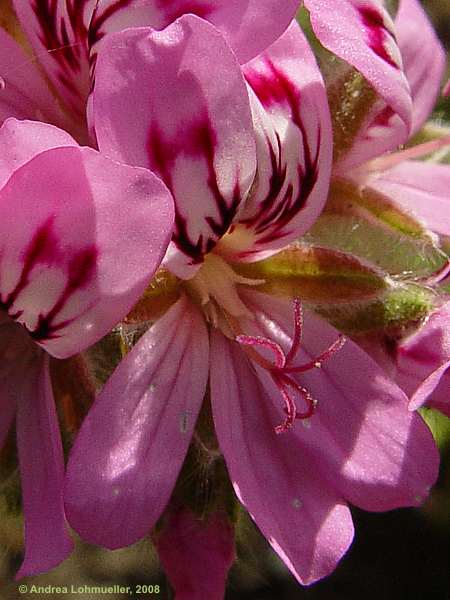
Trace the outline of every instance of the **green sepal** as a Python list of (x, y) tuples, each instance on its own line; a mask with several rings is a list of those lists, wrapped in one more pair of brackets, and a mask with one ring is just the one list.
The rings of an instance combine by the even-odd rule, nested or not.
[(416, 324), (430, 313), (434, 306), (435, 295), (426, 288), (422, 288), (414, 284), (396, 284), (383, 295), (373, 301), (363, 302), (341, 306), (334, 304), (327, 306), (312, 306), (314, 310), (341, 331), (349, 335), (356, 335), (371, 332), (397, 333), (408, 330), (412, 325)]
[(262, 261), (246, 264), (237, 264), (233, 267), (243, 276), (264, 281), (257, 287), (258, 291), (281, 297), (298, 298), (307, 306), (325, 318), (342, 332), (349, 334), (359, 334), (367, 332), (381, 331), (386, 332), (404, 330), (417, 323), (433, 309), (436, 295), (430, 290), (415, 283), (396, 282), (383, 271), (350, 254), (328, 248), (309, 246), (303, 243), (295, 243), (279, 253)]
[(295, 243), (272, 257), (255, 263), (239, 263), (234, 265), (235, 271), (246, 277), (265, 281), (257, 287), (258, 291), (289, 298), (299, 297), (303, 301), (314, 305), (336, 303), (342, 304), (378, 298), (390, 288), (391, 284), (385, 273), (375, 267), (368, 266), (354, 256), (332, 249), (308, 246), (300, 243)]
[(382, 194), (368, 187), (360, 186), (350, 181), (338, 180), (332, 186), (326, 208), (315, 224), (303, 238), (306, 243), (332, 248), (350, 253), (405, 281), (418, 281), (427, 279), (442, 271), (449, 260), (444, 251), (438, 246), (436, 237), (408, 214)]

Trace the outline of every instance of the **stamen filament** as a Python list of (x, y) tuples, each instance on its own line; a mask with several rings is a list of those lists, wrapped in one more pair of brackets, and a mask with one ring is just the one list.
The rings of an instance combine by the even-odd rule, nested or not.
[(346, 341), (346, 337), (340, 334), (337, 339), (330, 347), (320, 354), (317, 358), (302, 365), (294, 366), (286, 366), (283, 370), (284, 373), (297, 373), (306, 371), (310, 370), (314, 368), (320, 368), (323, 362), (326, 360), (336, 352), (342, 348)]
[[(313, 415), (317, 403), (310, 392), (291, 377), (290, 373), (300, 373), (319, 367), (343, 346), (346, 340), (345, 336), (341, 335), (325, 350), (314, 359), (304, 364), (291, 366), (290, 364), (298, 352), (302, 340), (303, 320), (302, 308), (299, 299), (294, 299), (294, 331), (290, 348), (286, 355), (278, 343), (262, 336), (253, 336), (240, 333), (237, 321), (231, 317), (230, 322), (231, 328), (235, 335), (235, 341), (242, 345), (243, 349), (250, 359), (268, 372), (278, 389), (280, 394), (283, 399), (287, 416), (283, 423), (275, 427), (275, 432), (278, 434), (286, 431), (292, 427), (296, 419), (307, 419)], [(294, 399), (292, 395), (292, 391), (306, 402), (306, 409), (302, 412), (298, 410)], [(253, 348), (259, 347), (272, 352), (274, 356), (274, 362), (270, 362)]]
[(275, 359), (275, 364), (272, 364), (257, 353), (258, 359), (254, 360), (261, 366), (266, 369), (271, 370), (274, 368), (281, 369), (285, 366), (286, 360), (283, 350), (277, 343), (270, 339), (259, 336), (238, 335), (236, 338), (237, 342), (243, 345), (250, 346), (259, 346), (273, 352)]
[(303, 323), (303, 312), (301, 304), (298, 298), (294, 298), (294, 334), (290, 349), (286, 357), (286, 363), (288, 363), (294, 358), (298, 351), (302, 339)]

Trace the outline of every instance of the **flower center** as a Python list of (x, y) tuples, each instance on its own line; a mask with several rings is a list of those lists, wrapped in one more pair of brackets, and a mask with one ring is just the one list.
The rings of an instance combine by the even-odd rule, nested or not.
[[(291, 428), (297, 419), (307, 419), (313, 415), (317, 402), (308, 390), (295, 380), (295, 374), (321, 367), (323, 363), (342, 347), (345, 342), (345, 336), (339, 335), (337, 340), (311, 361), (301, 364), (293, 364), (302, 340), (303, 316), (300, 300), (294, 299), (294, 333), (289, 351), (285, 353), (282, 347), (272, 339), (261, 336), (246, 335), (242, 330), (240, 322), (241, 318), (254, 320), (254, 316), (239, 296), (237, 285), (255, 286), (263, 284), (264, 280), (249, 279), (236, 273), (228, 263), (220, 256), (210, 252), (201, 268), (194, 278), (183, 283), (184, 287), (192, 299), (202, 307), (206, 320), (213, 326), (221, 330), (224, 335), (240, 344), (243, 350), (252, 362), (267, 371), (278, 390), (283, 401), (286, 414), (285, 421), (274, 429), (276, 433), (281, 433)], [(299, 398), (306, 407), (300, 411), (296, 405)], [(273, 356), (273, 361), (267, 358), (259, 352)]]
[(193, 279), (187, 281), (183, 284), (187, 292), (196, 303), (200, 304), (208, 322), (220, 329), (229, 337), (230, 329), (227, 317), (238, 318), (245, 317), (252, 318), (252, 315), (239, 296), (237, 285), (258, 286), (265, 281), (247, 278), (236, 273), (230, 265), (221, 257), (211, 252), (205, 257), (203, 265)]

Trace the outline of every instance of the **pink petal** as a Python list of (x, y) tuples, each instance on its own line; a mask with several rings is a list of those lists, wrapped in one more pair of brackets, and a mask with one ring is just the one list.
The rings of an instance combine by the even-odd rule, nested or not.
[[(427, 405), (441, 412), (450, 418), (450, 361), (440, 369), (442, 375), (437, 386), (434, 387), (432, 395), (428, 398)], [(422, 391), (419, 387), (419, 393), (417, 397), (413, 396), (411, 399), (411, 408), (414, 403), (420, 403), (422, 400), (419, 395)], [(445, 372), (443, 371), (446, 366)]]
[(430, 115), (440, 91), (440, 87), (445, 70), (446, 60), (445, 52), (426, 14), (418, 0), (401, 0), (395, 22), (398, 42), (402, 56), (406, 75), (410, 85), (413, 101), (413, 115), (412, 134), (416, 133), (422, 126)]
[(120, 165), (89, 148), (61, 147), (42, 152), (15, 172), (0, 192), (0, 305), (14, 319), (25, 326), (34, 340), (55, 356), (62, 358), (80, 351), (93, 343), (109, 331), (130, 309), (142, 293), (164, 254), (172, 228), (172, 205), (170, 195), (161, 181), (146, 170)]
[(410, 409), (415, 410), (425, 404), (440, 411), (444, 414), (450, 417), (450, 360), (442, 364), (425, 379), (420, 384), (415, 393), (411, 396)]
[(19, 121), (14, 118), (10, 118), (4, 122), (0, 130), (0, 144), (2, 148), (2, 152), (0, 156), (0, 190), (13, 172), (30, 160), (37, 154), (49, 149), (61, 146), (73, 146), (77, 145), (74, 139), (67, 133), (63, 130), (48, 124), (34, 121)]
[[(413, 411), (423, 405), (433, 393), (441, 380), (447, 390), (440, 402), (445, 406), (450, 405), (450, 388), (448, 376), (444, 377), (450, 366), (450, 302), (446, 302), (428, 318), (418, 331), (402, 342), (398, 347), (396, 356), (398, 373), (397, 378), (398, 383), (412, 394), (410, 407)], [(432, 401), (427, 403), (433, 405)]]
[(450, 235), (450, 200), (449, 196), (450, 184), (450, 166), (418, 161), (406, 161), (393, 168), (382, 173), (380, 177), (370, 183), (371, 187), (375, 188), (421, 219), (428, 228), (440, 234)]
[[(419, 415), (408, 412), (408, 399), (375, 362), (350, 339), (344, 346), (319, 367), (297, 375), (296, 380), (311, 393), (318, 404), (306, 427), (295, 425), (293, 434), (313, 458), (316, 466), (337, 492), (350, 502), (366, 510), (378, 511), (420, 504), (437, 478), (439, 456), (431, 434)], [(292, 335), (293, 323), (292, 307), (289, 302), (253, 293), (254, 310), (263, 333), (283, 344), (287, 343), (286, 335)], [(295, 364), (303, 364), (313, 360), (337, 339), (339, 333), (324, 321), (308, 312), (304, 319), (302, 344)], [(280, 393), (271, 397), (281, 407)]]
[(285, 245), (307, 231), (321, 211), (326, 200), (332, 160), (332, 132), (325, 87), (314, 57), (304, 36), (297, 23), (293, 22), (285, 34), (266, 51), (244, 67), (244, 74), (253, 91), (251, 95), (257, 139), (258, 161), (258, 178), (251, 197), (240, 216), (240, 222), (248, 230), (244, 238), (252, 241), (251, 248), (242, 248), (238, 258), (255, 260)]
[(121, 363), (107, 383), (84, 421), (69, 458), (66, 493), (66, 508), (70, 524), (85, 540), (114, 549), (131, 544), (147, 534), (156, 522), (168, 501), (187, 451), (204, 394), (208, 375), (208, 344), (207, 333), (203, 318), (186, 299), (182, 297), (142, 338)]
[(129, 30), (108, 36), (98, 57), (94, 95), (95, 128), (100, 149), (118, 160), (131, 164), (149, 167), (159, 174), (174, 195), (176, 206), (174, 242), (168, 263), (171, 269), (181, 276), (191, 277), (203, 260), (203, 255), (214, 247), (218, 239), (226, 233), (242, 200), (250, 189), (255, 173), (255, 148), (248, 96), (240, 67), (224, 40), (214, 27), (190, 14), (181, 18), (161, 33), (146, 28)]
[(402, 69), (402, 61), (395, 37), (394, 26), (385, 8), (376, 0), (305, 0), (305, 4), (310, 12), (312, 26), (317, 37), (325, 47), (361, 72), (380, 97), (380, 101), (374, 108), (363, 127), (352, 151), (344, 157), (339, 166), (340, 172), (344, 174), (348, 167), (357, 165), (396, 147), (407, 140), (412, 118), (412, 107), (409, 86)]
[(48, 357), (40, 352), (37, 358), (23, 371), (21, 380), (16, 381), (22, 392), (18, 405), (17, 428), (17, 439), (22, 486), (23, 506), (25, 521), (25, 557), (16, 578), (33, 575), (52, 569), (65, 559), (72, 552), (73, 545), (68, 535), (65, 519), (62, 494), (64, 473), (64, 460), (48, 367)]
[(216, 432), (236, 493), (264, 535), (297, 579), (306, 585), (329, 574), (346, 551), (353, 538), (353, 526), (349, 510), (340, 497), (322, 476), (308, 451), (303, 452), (294, 435), (276, 435), (274, 428), (280, 419), (258, 378), (237, 344), (227, 340), (219, 333), (213, 330), (211, 352), (211, 395)]
[(0, 118), (0, 124), (5, 118), (12, 117), (45, 120), (56, 123), (61, 123), (63, 119), (61, 112), (42, 75), (31, 58), (22, 49), (4, 30), (0, 28)]
[(234, 532), (226, 516), (220, 513), (215, 513), (202, 519), (195, 515), (189, 509), (181, 509), (170, 513), (156, 542), (159, 557), (163, 568), (175, 592), (177, 600), (223, 600), (228, 571), (234, 561)]
[(39, 61), (57, 92), (63, 99), (67, 106), (77, 119), (84, 119), (86, 101), (90, 87), (87, 37), (88, 27), (95, 2), (88, 0), (80, 0), (76, 2), (72, 0), (13, 0), (15, 10)]
[(219, 29), (242, 64), (255, 56), (272, 43), (283, 32), (294, 17), (300, 4), (300, 0), (285, 0), (281, 3), (277, 0), (218, 0), (173, 0), (169, 3), (162, 0), (133, 0), (119, 3), (115, 0), (100, 0), (97, 7), (91, 24), (90, 39), (95, 45), (107, 33), (121, 30), (128, 27), (147, 26), (160, 30), (164, 28), (184, 14), (190, 13), (209, 21)]

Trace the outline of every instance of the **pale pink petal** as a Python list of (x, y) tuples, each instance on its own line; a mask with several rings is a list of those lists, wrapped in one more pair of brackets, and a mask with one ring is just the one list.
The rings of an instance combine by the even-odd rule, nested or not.
[(446, 61), (445, 52), (426, 14), (418, 0), (401, 0), (395, 22), (398, 43), (402, 56), (405, 72), (411, 88), (413, 103), (413, 113), (412, 134), (416, 133), (422, 126), (430, 115), (439, 94), (441, 84), (445, 69)]
[(160, 262), (168, 243), (172, 227), (173, 210), (170, 195), (160, 180), (146, 170), (118, 164), (89, 148), (61, 147), (42, 152), (14, 172), (0, 193), (0, 306), (15, 320), (25, 326), (34, 340), (55, 356), (62, 358), (78, 352), (96, 341), (127, 313), (142, 293)]
[(212, 25), (190, 14), (181, 18), (161, 33), (146, 28), (129, 30), (108, 36), (98, 57), (94, 95), (95, 128), (100, 149), (116, 159), (130, 164), (148, 167), (159, 175), (173, 193), (176, 204), (175, 230), (168, 265), (180, 276), (192, 276), (203, 260), (203, 255), (214, 247), (218, 239), (226, 233), (242, 201), (250, 189), (255, 173), (255, 147), (248, 95), (239, 65), (223, 38)]
[[(450, 360), (446, 365), (447, 369), (441, 368), (442, 375), (437, 386), (433, 390), (427, 401), (427, 405), (441, 412), (450, 418)], [(416, 398), (414, 395), (411, 399), (412, 403), (416, 402)], [(417, 397), (417, 401), (421, 402), (422, 398)], [(419, 395), (421, 392), (420, 387), (419, 389)]]
[(208, 373), (208, 345), (207, 332), (202, 315), (183, 297), (142, 338), (120, 364), (103, 389), (82, 425), (69, 459), (66, 492), (66, 508), (70, 524), (85, 540), (111, 548), (117, 548), (131, 544), (148, 533), (156, 522), (168, 501), (187, 451), (205, 391)]
[(63, 499), (64, 458), (48, 368), (48, 357), (42, 352), (22, 372), (21, 394), (18, 404), (17, 429), (17, 439), (22, 487), (23, 506), (25, 521), (25, 556), (17, 577), (30, 576), (52, 569), (65, 559), (71, 552), (73, 545), (68, 535), (64, 512)]
[[(257, 140), (258, 162), (257, 184), (239, 217), (236, 235), (244, 226), (245, 232), (240, 235), (248, 247), (238, 247), (237, 258), (249, 260), (258, 259), (285, 245), (305, 232), (313, 223), (322, 209), (327, 197), (332, 157), (332, 132), (325, 87), (313, 54), (298, 24), (294, 21), (285, 34), (266, 51), (244, 67), (244, 74), (251, 88), (251, 96)], [(229, 242), (233, 245), (233, 234)]]
[[(284, 436), (295, 435), (301, 445), (305, 447), (328, 482), (351, 503), (367, 510), (379, 511), (421, 503), (437, 477), (439, 457), (430, 432), (419, 415), (408, 412), (408, 399), (402, 391), (367, 354), (348, 339), (343, 347), (323, 363), (321, 368), (315, 368), (295, 376), (296, 380), (309, 391), (318, 403), (313, 416), (306, 423), (304, 428), (300, 422)], [(293, 331), (293, 312), (289, 302), (253, 293), (253, 299), (257, 320), (265, 334), (288, 346), (288, 337)], [(338, 331), (311, 313), (307, 313), (304, 319), (302, 343), (295, 364), (303, 364), (312, 361), (338, 338)], [(280, 405), (280, 422), (283, 421), (281, 410), (283, 404), (279, 394), (273, 394), (272, 399)], [(304, 409), (300, 400), (299, 410)]]
[(416, 409), (423, 405), (432, 394), (442, 379), (444, 386), (440, 393), (441, 398), (440, 403), (445, 405), (450, 403), (450, 388), (448, 376), (444, 376), (450, 366), (450, 302), (446, 302), (428, 318), (418, 331), (399, 344), (396, 355), (398, 372), (397, 377), (397, 382), (411, 394), (410, 409)]
[(108, 0), (100, 0), (93, 17), (89, 36), (91, 43), (95, 44), (106, 34), (129, 27), (148, 26), (159, 30), (164, 28), (184, 14), (190, 13), (209, 21), (219, 29), (237, 56), (241, 63), (248, 61), (267, 47), (283, 32), (294, 17), (300, 4), (300, 0), (245, 0), (176, 0), (168, 1), (162, 0), (130, 0), (126, 1)]
[(382, 172), (376, 180), (370, 182), (370, 185), (390, 198), (419, 218), (428, 228), (440, 234), (450, 235), (450, 166), (418, 161), (405, 161), (392, 169)]
[(234, 560), (234, 531), (226, 516), (220, 513), (214, 513), (201, 519), (188, 509), (181, 509), (170, 512), (156, 540), (156, 545), (161, 564), (174, 590), (176, 600), (223, 600), (225, 591), (227, 574)]
[(51, 93), (44, 78), (37, 68), (33, 58), (26, 54), (13, 38), (12, 38), (0, 27), (0, 124), (5, 118), (12, 117), (45, 120), (56, 123), (61, 123), (62, 116), (55, 99)]
[(68, 108), (76, 118), (83, 119), (85, 112), (85, 104), (90, 88), (87, 34), (90, 20), (96, 0), (79, 0), (75, 2), (71, 0), (13, 0), (15, 10), (40, 63), (44, 68), (57, 93), (62, 97)]
[(417, 389), (411, 397), (410, 409), (415, 410), (425, 404), (442, 412), (450, 417), (450, 360), (442, 364), (425, 379), (420, 384)]
[(274, 430), (280, 419), (258, 378), (252, 369), (240, 347), (213, 330), (211, 346), (211, 396), (216, 433), (237, 495), (272, 546), (298, 580), (305, 585), (329, 574), (346, 551), (353, 538), (353, 526), (349, 510), (341, 498), (322, 476), (308, 450), (303, 450), (294, 435), (277, 435)]
[(310, 12), (312, 26), (317, 37), (324, 46), (361, 72), (377, 93), (380, 99), (373, 108), (361, 129), (350, 153), (344, 156), (337, 168), (342, 175), (350, 166), (355, 166), (396, 147), (408, 138), (412, 116), (412, 107), (409, 86), (402, 69), (402, 62), (395, 36), (394, 24), (382, 3), (377, 0), (305, 0), (305, 4)]
[(61, 146), (73, 146), (77, 145), (74, 139), (67, 133), (63, 130), (48, 124), (35, 121), (18, 121), (14, 117), (5, 121), (0, 130), (0, 143), (2, 150), (0, 157), (0, 190), (14, 171), (27, 162), (37, 154), (49, 149)]

